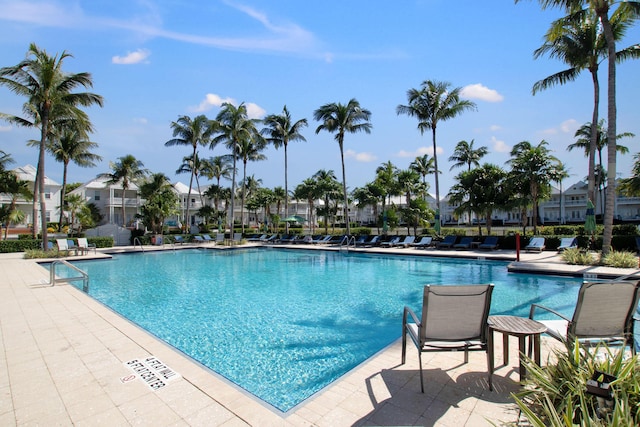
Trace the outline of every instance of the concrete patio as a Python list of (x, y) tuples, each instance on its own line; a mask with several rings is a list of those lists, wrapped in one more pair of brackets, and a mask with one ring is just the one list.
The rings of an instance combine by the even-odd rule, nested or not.
[[(498, 368), (494, 377), (494, 391), (488, 391), (485, 353), (471, 353), (469, 364), (463, 364), (463, 355), (458, 353), (432, 353), (424, 355), (425, 393), (420, 393), (417, 356), (413, 346), (408, 351), (407, 364), (400, 365), (400, 339), (329, 386), (287, 413), (277, 411), (161, 341), (68, 284), (47, 285), (50, 272), (33, 261), (22, 259), (23, 254), (0, 254), (0, 426), (52, 425), (105, 426), (376, 426), (396, 425), (477, 426), (515, 422), (519, 416), (509, 394), (519, 389), (517, 343), (515, 337), (510, 340), (510, 365), (501, 366), (501, 340), (496, 340), (496, 359)], [(132, 372), (124, 363), (153, 355), (181, 376), (155, 391), (139, 379), (130, 380)], [(549, 353), (550, 342), (543, 339), (543, 362)], [(541, 263), (550, 264), (543, 254), (531, 255), (531, 261), (542, 258)]]

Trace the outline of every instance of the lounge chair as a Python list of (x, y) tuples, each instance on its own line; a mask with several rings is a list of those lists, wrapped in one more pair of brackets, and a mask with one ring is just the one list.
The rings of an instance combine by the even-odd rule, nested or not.
[(267, 237), (266, 233), (261, 235), (254, 235), (250, 237), (249, 236), (246, 240), (250, 242), (257, 242), (265, 240)]
[(193, 241), (196, 243), (205, 243), (205, 241), (203, 237), (199, 235), (195, 235), (194, 237), (193, 235)]
[(401, 239), (399, 236), (395, 236), (390, 240), (381, 242), (380, 245), (382, 247), (392, 247), (398, 245)]
[(361, 246), (365, 244), (370, 238), (370, 237), (371, 236), (367, 235), (362, 234), (364, 235), (359, 235), (354, 242), (354, 245), (357, 246)]
[(492, 346), (488, 345), (487, 324), (493, 288), (492, 284), (485, 285), (467, 285), (445, 286), (428, 285), (424, 287), (422, 313), (420, 318), (408, 307), (404, 308), (403, 318), (402, 349), (402, 359), (400, 363), (404, 364), (406, 359), (406, 336), (409, 335), (417, 348), (420, 370), (421, 390), (424, 394), (421, 353), (464, 350), (465, 354), (464, 362), (468, 363), (468, 351), (483, 351), (487, 353), (487, 361), (489, 373), (488, 377), (489, 389), (492, 390), (493, 354)]
[(216, 245), (220, 244), (224, 244), (225, 238), (225, 234), (222, 232), (217, 232), (216, 235), (215, 243)]
[(471, 243), (473, 242), (473, 238), (471, 237), (462, 237), (459, 243), (453, 245), (452, 247), (457, 250), (471, 249)]
[(530, 252), (528, 251), (533, 251), (542, 252), (545, 248), (545, 238), (539, 237), (534, 237), (529, 241), (528, 245), (524, 247), (524, 250)]
[[(569, 346), (576, 338), (581, 344), (592, 345), (602, 342), (617, 343), (631, 346), (631, 352), (635, 354), (633, 326), (635, 322), (634, 315), (638, 305), (640, 282), (614, 281), (607, 282), (587, 282), (582, 284), (578, 294), (577, 304), (572, 318), (570, 319), (551, 309), (537, 304), (532, 304), (529, 317), (547, 326), (547, 334), (560, 341), (569, 341)], [(540, 320), (534, 319), (537, 309), (543, 310), (554, 315), (560, 319), (552, 320)]]
[(378, 246), (380, 243), (381, 236), (380, 235), (376, 235), (374, 236), (363, 244), (362, 247), (371, 247)]
[(69, 252), (70, 251), (75, 251), (73, 252), (77, 255), (80, 251), (79, 247), (76, 244), (73, 239), (67, 239), (67, 244)]
[(232, 245), (241, 244), (242, 242), (242, 233), (233, 233), (232, 241)]
[(574, 249), (578, 247), (577, 242), (577, 238), (575, 237), (571, 237), (567, 238), (561, 238), (560, 244), (559, 245), (557, 249), (559, 253), (567, 249)]
[(278, 235), (276, 234), (271, 234), (273, 235), (269, 236), (265, 239), (260, 242), (264, 243), (273, 243), (277, 241), (278, 237)]
[(320, 244), (325, 243), (332, 237), (329, 235), (318, 235), (314, 237), (311, 242), (313, 244)]
[(400, 242), (400, 246), (407, 247), (411, 246), (415, 241), (415, 236), (409, 235), (408, 235)]
[(68, 240), (66, 239), (56, 239), (56, 243), (58, 252), (65, 251), (68, 253), (69, 251)]
[(493, 250), (497, 249), (498, 245), (498, 237), (496, 236), (489, 236), (485, 238), (485, 239), (478, 247), (478, 249), (485, 250)]
[(206, 243), (210, 243), (215, 242), (213, 238), (208, 234), (203, 234), (202, 236), (204, 240)]
[(174, 243), (177, 244), (183, 245), (185, 242), (184, 238), (180, 235), (176, 235), (172, 237), (174, 238)]
[(450, 249), (455, 243), (457, 239), (457, 235), (448, 235), (440, 242), (436, 243), (436, 248), (439, 249)]
[(89, 250), (93, 249), (94, 253), (94, 255), (97, 251), (96, 245), (92, 243), (88, 243), (88, 242), (87, 238), (78, 238), (78, 247), (80, 251), (84, 254), (88, 253), (90, 251)]
[(433, 238), (430, 236), (423, 236), (418, 242), (414, 242), (411, 246), (415, 248), (420, 248), (431, 247), (433, 244)]

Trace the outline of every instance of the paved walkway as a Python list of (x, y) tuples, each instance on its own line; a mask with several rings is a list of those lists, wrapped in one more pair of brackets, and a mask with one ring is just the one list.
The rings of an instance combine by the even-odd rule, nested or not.
[[(488, 391), (485, 353), (471, 353), (469, 363), (464, 365), (462, 353), (431, 353), (424, 356), (425, 394), (420, 393), (416, 351), (410, 347), (406, 365), (400, 365), (400, 339), (316, 395), (285, 414), (275, 411), (244, 391), (170, 347), (70, 285), (48, 286), (49, 272), (34, 261), (22, 259), (22, 254), (0, 254), (0, 425), (5, 426), (278, 426), (326, 426), (403, 425), (474, 426), (497, 424), (517, 420), (517, 412), (508, 394), (518, 389), (517, 357), (512, 356), (510, 365), (499, 367), (494, 378), (494, 391)], [(155, 392), (140, 379), (128, 381), (132, 372), (124, 363), (153, 355), (181, 376)], [(531, 255), (531, 261), (551, 262), (544, 253)], [(500, 364), (501, 340), (496, 340), (496, 358)], [(510, 342), (511, 354), (517, 354), (516, 341), (513, 337)], [(543, 361), (548, 353), (549, 341), (543, 340)]]

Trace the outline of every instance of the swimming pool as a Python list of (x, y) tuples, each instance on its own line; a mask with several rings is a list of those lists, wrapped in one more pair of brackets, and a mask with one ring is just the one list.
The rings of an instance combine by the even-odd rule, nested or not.
[(527, 316), (530, 304), (534, 302), (542, 303), (570, 315), (573, 309), (581, 279), (507, 273), (506, 262), (461, 260), (412, 256), (390, 256), (320, 251), (261, 248), (224, 251), (200, 249), (117, 255), (111, 260), (85, 261), (78, 264), (90, 277), (90, 295), (150, 332), (279, 410), (286, 412), (400, 337), (402, 308), (406, 305), (420, 310), (423, 285), (428, 284), (495, 283), (491, 313)]

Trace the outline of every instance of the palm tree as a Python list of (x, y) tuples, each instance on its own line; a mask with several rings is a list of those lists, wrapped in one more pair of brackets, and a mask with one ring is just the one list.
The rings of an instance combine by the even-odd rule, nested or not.
[(120, 184), (122, 188), (122, 222), (124, 228), (126, 226), (125, 205), (125, 199), (126, 191), (130, 188), (131, 184), (135, 183), (146, 176), (149, 172), (144, 167), (143, 163), (135, 158), (134, 156), (129, 154), (122, 157), (119, 157), (117, 162), (110, 162), (111, 173), (104, 173), (97, 176), (100, 178), (107, 178), (105, 184), (108, 185)]
[[(89, 140), (87, 133), (84, 129), (77, 129), (77, 126), (65, 126), (54, 132), (47, 145), (47, 150), (51, 153), (55, 160), (63, 164), (63, 178), (60, 197), (60, 211), (58, 229), (62, 231), (64, 211), (64, 204), (66, 193), (68, 167), (70, 162), (72, 162), (81, 167), (95, 167), (97, 161), (101, 161), (102, 157), (89, 151), (98, 147), (98, 144)], [(30, 141), (30, 144), (38, 144), (38, 141)]]
[[(207, 166), (204, 160), (201, 160), (197, 152), (192, 156), (187, 156), (183, 158), (183, 162), (180, 166), (175, 172), (176, 174), (189, 173), (191, 174), (192, 178), (195, 177), (198, 193), (200, 198), (201, 206), (204, 206), (204, 202), (203, 195), (200, 188), (199, 180), (199, 176), (204, 173), (203, 171)], [(187, 204), (186, 208), (187, 212), (189, 211), (191, 187), (187, 197)]]
[[(600, 91), (598, 72), (600, 63), (607, 55), (607, 44), (601, 30), (599, 19), (594, 11), (590, 9), (579, 15), (581, 19), (564, 18), (553, 22), (545, 37), (545, 43), (534, 52), (534, 57), (538, 58), (545, 54), (560, 59), (571, 67), (554, 74), (534, 84), (533, 89), (534, 96), (538, 91), (575, 80), (584, 69), (588, 70), (592, 76), (594, 95), (594, 104), (591, 123), (598, 124), (598, 115)], [(586, 153), (588, 158), (588, 198), (595, 201), (595, 152), (597, 148), (598, 130), (595, 125), (581, 131), (587, 139)], [(630, 15), (622, 9), (617, 9), (612, 16), (611, 22), (616, 40), (621, 39), (630, 23)], [(620, 59), (637, 56), (638, 50), (633, 46), (618, 53)]]
[(379, 235), (379, 217), (378, 204), (381, 200), (384, 201), (386, 195), (383, 188), (377, 181), (375, 181), (368, 183), (363, 187), (355, 189), (352, 194), (353, 198), (357, 200), (359, 209), (367, 206), (372, 206), (374, 215)]
[[(240, 140), (237, 146), (238, 157), (242, 160), (243, 166), (243, 177), (242, 182), (246, 184), (247, 180), (246, 170), (248, 161), (260, 161), (265, 160), (268, 158), (260, 152), (266, 147), (266, 143), (256, 131), (250, 138)], [(246, 198), (246, 185), (242, 185), (241, 204), (241, 219), (242, 231), (244, 234), (244, 206)]]
[(424, 201), (427, 202), (427, 193), (429, 187), (426, 181), (426, 176), (435, 173), (434, 159), (429, 157), (428, 154), (424, 154), (424, 155), (420, 157), (416, 157), (414, 161), (409, 165), (409, 168), (419, 173), (422, 179), (423, 186), (425, 190)]
[(339, 145), (341, 156), (344, 200), (344, 216), (346, 224), (346, 233), (350, 236), (350, 230), (348, 198), (344, 160), (344, 141), (345, 133), (353, 133), (364, 132), (370, 134), (372, 125), (369, 121), (371, 114), (369, 110), (361, 108), (359, 102), (355, 99), (351, 99), (346, 105), (339, 103), (334, 103), (326, 104), (314, 111), (314, 119), (322, 123), (316, 129), (316, 134), (323, 130), (331, 133), (335, 133), (335, 139)]
[[(608, 144), (607, 130), (604, 126), (604, 119), (601, 119), (595, 129), (595, 148), (598, 158), (598, 167), (594, 168), (593, 177), (590, 175), (588, 179), (594, 181), (594, 188), (598, 188), (600, 195), (602, 201), (602, 186), (604, 183), (602, 179), (602, 173), (600, 180), (596, 179), (599, 169), (600, 173), (604, 170), (602, 159), (602, 151)], [(577, 130), (574, 135), (578, 139), (567, 147), (567, 151), (571, 151), (575, 148), (584, 150), (586, 156), (591, 156), (592, 144), (593, 139), (592, 137), (594, 128), (591, 123), (586, 123)], [(621, 154), (627, 154), (630, 150), (625, 146), (616, 143), (616, 150)], [(635, 136), (635, 134), (628, 132), (616, 135), (616, 139)], [(587, 195), (597, 206), (595, 193)], [(604, 208), (604, 203), (601, 203), (602, 208)]]
[(553, 180), (559, 184), (559, 210), (560, 218), (559, 223), (564, 224), (565, 222), (563, 204), (563, 189), (562, 182), (570, 176), (569, 172), (564, 164), (559, 161), (554, 167), (552, 174)]
[(450, 89), (450, 84), (446, 82), (442, 82), (427, 80), (422, 83), (421, 89), (410, 89), (407, 91), (408, 105), (398, 105), (396, 109), (397, 114), (405, 114), (418, 119), (418, 128), (422, 135), (427, 128), (432, 131), (433, 154), (435, 173), (436, 201), (438, 212), (440, 209), (439, 184), (437, 154), (436, 133), (438, 122), (447, 120), (455, 117), (467, 110), (476, 110), (476, 104), (470, 101), (460, 99), (460, 94), (461, 88)]
[(455, 162), (451, 167), (450, 171), (457, 167), (467, 166), (467, 170), (470, 171), (472, 166), (480, 166), (480, 160), (488, 153), (488, 149), (485, 145), (474, 150), (474, 140), (472, 139), (470, 143), (464, 140), (458, 142), (451, 157), (447, 160)]
[[(231, 165), (232, 161), (230, 154), (221, 156), (212, 157), (204, 161), (203, 175), (210, 179), (216, 179), (216, 187), (220, 189), (220, 182), (222, 178), (231, 179), (232, 175), (232, 169)], [(216, 210), (219, 210), (217, 193), (214, 198), (214, 206)]]
[(213, 138), (211, 144), (211, 149), (217, 144), (222, 142), (231, 152), (233, 162), (231, 195), (229, 220), (230, 222), (230, 230), (233, 232), (236, 177), (237, 169), (236, 164), (239, 153), (239, 147), (243, 140), (251, 140), (257, 132), (255, 125), (256, 121), (248, 118), (247, 108), (243, 103), (236, 107), (229, 103), (223, 103), (222, 108), (216, 118), (216, 132), (220, 134)]
[(398, 169), (390, 160), (380, 165), (376, 170), (376, 177), (374, 182), (381, 188), (384, 194), (382, 198), (383, 228), (383, 233), (386, 233), (387, 229), (387, 212), (386, 208), (387, 202), (391, 203), (391, 197), (400, 194), (400, 190), (397, 184)]
[[(211, 137), (215, 128), (211, 121), (204, 115), (199, 115), (192, 119), (187, 116), (180, 116), (177, 121), (171, 123), (170, 127), (172, 128), (174, 138), (165, 142), (165, 146), (183, 145), (192, 147), (192, 153), (190, 158), (195, 160), (198, 146), (205, 146), (209, 145), (212, 149), (216, 145), (211, 143)], [(187, 199), (187, 203), (184, 224), (190, 224), (189, 207), (189, 202), (192, 189), (193, 180), (196, 172), (195, 168), (190, 169), (191, 174)]]
[(514, 181), (518, 181), (524, 184), (522, 187), (527, 189), (533, 205), (532, 212), (532, 219), (535, 234), (537, 231), (538, 203), (548, 197), (550, 193), (550, 181), (558, 181), (556, 173), (559, 169), (557, 166), (559, 160), (553, 156), (547, 147), (548, 143), (543, 140), (537, 146), (533, 146), (527, 141), (523, 141), (515, 145), (510, 153), (511, 158), (508, 162), (511, 166), (511, 176)]
[(334, 171), (321, 169), (316, 172), (313, 176), (318, 197), (322, 197), (324, 201), (324, 207), (322, 210), (325, 220), (325, 234), (328, 234), (328, 227), (329, 217), (331, 213), (330, 200), (335, 197), (339, 188), (339, 184), (337, 181)]
[(70, 213), (69, 226), (69, 231), (72, 236), (75, 228), (74, 226), (75, 220), (79, 212), (86, 208), (86, 201), (82, 195), (78, 194), (68, 194), (65, 200), (67, 206)]
[[(274, 145), (275, 148), (284, 147), (285, 177), (285, 207), (286, 216), (288, 214), (288, 196), (289, 192), (288, 187), (288, 164), (287, 149), (289, 141), (306, 141), (305, 137), (300, 133), (302, 128), (308, 126), (307, 118), (304, 118), (293, 122), (290, 114), (285, 104), (281, 115), (269, 115), (264, 119), (264, 123), (267, 127), (260, 132), (267, 136), (266, 140)], [(288, 223), (285, 223), (285, 232), (288, 233)]]
[(29, 187), (29, 182), (19, 179), (17, 175), (12, 171), (5, 170), (5, 165), (12, 162), (11, 156), (3, 155), (0, 161), (0, 193), (9, 196), (11, 200), (9, 206), (3, 206), (0, 211), (0, 223), (3, 222), (6, 224), (4, 240), (7, 240), (8, 229), (12, 223), (18, 223), (24, 221), (24, 212), (15, 208), (19, 197), (28, 200), (33, 200), (33, 194)]
[(308, 204), (309, 208), (309, 221), (311, 229), (311, 232), (313, 235), (315, 226), (314, 214), (314, 205), (315, 201), (319, 196), (318, 184), (316, 180), (312, 178), (307, 178), (300, 184), (295, 188), (294, 193), (294, 197), (299, 200), (306, 200)]
[(162, 234), (164, 223), (166, 218), (178, 212), (179, 200), (168, 177), (162, 173), (155, 173), (150, 176), (140, 184), (140, 191), (141, 197), (145, 199), (145, 202), (141, 209), (142, 216), (146, 225), (156, 234)]
[[(581, 14), (587, 12), (582, 10), (585, 5), (595, 11), (602, 29), (607, 46), (608, 76), (607, 83), (608, 87), (607, 100), (607, 106), (608, 138), (610, 142), (608, 152), (607, 187), (615, 190), (616, 170), (616, 157), (617, 153), (616, 144), (617, 127), (616, 92), (616, 61), (624, 58), (616, 53), (616, 36), (609, 15), (613, 0), (538, 0), (543, 9), (554, 6), (558, 6), (572, 14), (571, 16), (579, 18)], [(615, 191), (608, 191), (606, 197), (606, 206), (604, 222), (603, 245), (603, 256), (611, 250), (615, 196)], [(623, 13), (628, 13), (631, 19), (637, 18), (640, 14), (640, 2), (632, 1), (619, 2), (618, 9), (622, 9)], [(591, 123), (598, 123), (594, 118)]]
[(74, 93), (73, 90), (81, 86), (85, 88), (93, 87), (92, 78), (89, 73), (67, 73), (62, 70), (63, 60), (72, 55), (65, 51), (52, 57), (32, 43), (29, 48), (27, 58), (14, 66), (0, 69), (0, 85), (6, 86), (17, 95), (26, 97), (27, 101), (24, 106), (24, 111), (31, 116), (34, 122), (15, 116), (4, 116), (7, 120), (18, 125), (30, 127), (38, 126), (40, 130), (39, 153), (34, 191), (37, 196), (34, 200), (33, 211), (33, 235), (37, 235), (37, 202), (40, 206), (40, 210), (43, 245), (47, 248), (48, 240), (45, 197), (44, 192), (45, 164), (46, 141), (50, 134), (50, 122), (57, 119), (64, 119), (69, 120), (80, 119), (86, 123), (88, 119), (78, 106), (90, 106), (94, 104), (102, 106), (103, 100), (101, 96), (87, 92)]
[(618, 189), (620, 193), (629, 197), (640, 196), (640, 152), (634, 155), (635, 161), (632, 170), (632, 176), (629, 178), (621, 179)]
[[(276, 214), (280, 215), (280, 210), (282, 202), (286, 202), (287, 198), (287, 193), (284, 188), (277, 186), (272, 191), (272, 196), (273, 200), (276, 204)], [(286, 207), (284, 215), (288, 217), (288, 210)], [(285, 231), (288, 232), (288, 227)]]

